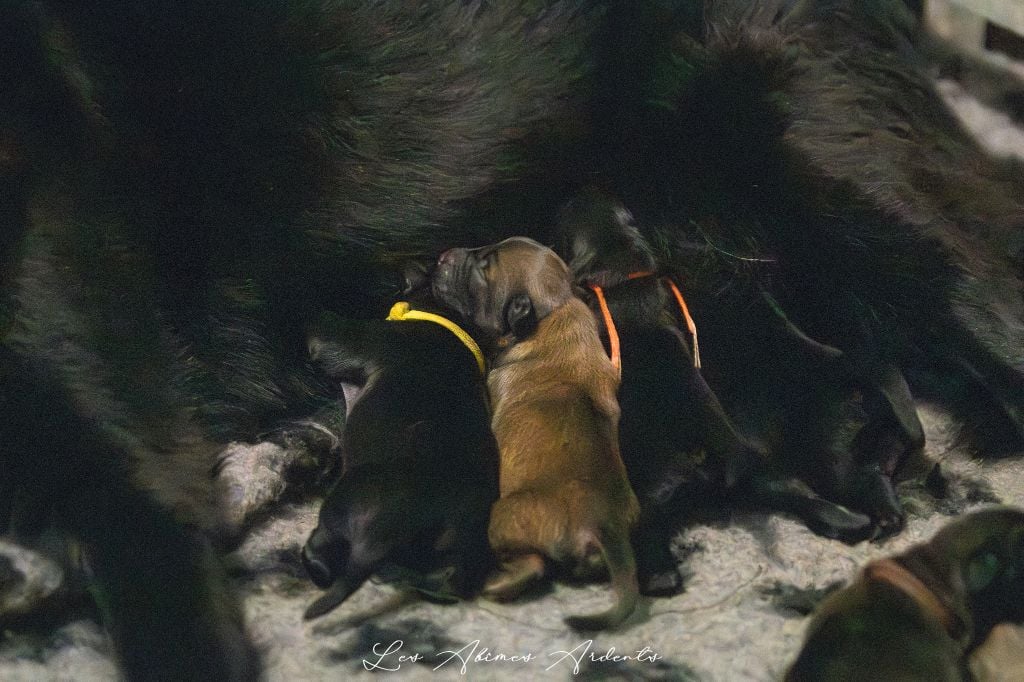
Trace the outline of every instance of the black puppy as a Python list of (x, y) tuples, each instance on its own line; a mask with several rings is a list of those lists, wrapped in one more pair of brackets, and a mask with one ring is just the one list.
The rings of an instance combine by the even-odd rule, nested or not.
[(490, 427), (484, 376), (484, 359), (472, 338), (449, 319), (450, 314), (419, 295), (416, 306), (396, 304), (387, 320), (350, 321), (326, 314), (310, 335), (310, 353), (331, 378), (363, 386), (351, 407), (342, 440), (343, 471), (321, 506), (319, 523), (302, 550), (303, 563), (316, 585), (330, 590), (307, 609), (305, 618), (321, 616), (341, 603), (375, 572), (390, 565), (410, 570), (425, 581), (415, 584), (424, 592), (463, 595), (477, 587), (490, 567), (487, 529), (490, 507), (497, 498), (498, 455)]
[(956, 681), (973, 678), (966, 671), (966, 658), (999, 622), (1024, 622), (1024, 510), (1008, 507), (997, 507), (963, 516), (940, 530), (930, 542), (920, 544), (899, 555), (869, 563), (855, 582), (827, 598), (818, 608), (808, 628), (805, 645), (785, 678), (790, 682), (818, 680), (854, 681), (865, 680), (903, 680)]
[(598, 320), (603, 343), (615, 361), (618, 356), (622, 375), (618, 397), (621, 410), (620, 447), (631, 483), (644, 510), (636, 540), (641, 586), (648, 593), (676, 592), (682, 584), (668, 547), (676, 516), (713, 493), (754, 500), (773, 508), (798, 514), (816, 533), (849, 541), (863, 540), (871, 531), (870, 519), (823, 500), (800, 483), (767, 476), (765, 452), (739, 434), (699, 370), (695, 334), (691, 346), (679, 328), (689, 315), (670, 282), (657, 276), (657, 263), (651, 247), (632, 222), (632, 217), (621, 203), (605, 194), (591, 189), (580, 194), (562, 210), (559, 226), (561, 244), (584, 296)]
[[(773, 294), (752, 282), (699, 269), (694, 270), (692, 306), (702, 323), (702, 335), (705, 342), (705, 375), (740, 432), (766, 447), (776, 482), (755, 489), (756, 497), (769, 500), (779, 497), (778, 482), (788, 480), (782, 487), (805, 484), (820, 496), (870, 517), (877, 538), (900, 532), (906, 519), (896, 491), (897, 482), (923, 478), (933, 494), (942, 495), (945, 483), (938, 465), (924, 454), (924, 433), (908, 386), (899, 367), (883, 359), (868, 362), (813, 337), (792, 321)], [(799, 493), (789, 499), (798, 502)]]

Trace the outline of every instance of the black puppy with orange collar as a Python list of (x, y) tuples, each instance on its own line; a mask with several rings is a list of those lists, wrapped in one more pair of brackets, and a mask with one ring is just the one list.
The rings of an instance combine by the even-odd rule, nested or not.
[(739, 434), (701, 373), (696, 327), (678, 286), (669, 277), (660, 277), (651, 247), (633, 224), (628, 210), (612, 197), (588, 189), (563, 208), (558, 226), (562, 249), (590, 307), (598, 319), (603, 343), (622, 375), (618, 398), (621, 410), (620, 446), (627, 473), (644, 510), (635, 540), (642, 589), (649, 594), (667, 594), (681, 589), (681, 580), (668, 546), (678, 516), (696, 501), (721, 494), (796, 514), (817, 533), (850, 541), (863, 540), (871, 531), (870, 519), (823, 500), (797, 481), (768, 477), (765, 452)]
[(330, 378), (362, 387), (351, 405), (342, 441), (343, 471), (320, 508), (319, 523), (303, 547), (302, 560), (314, 583), (329, 590), (308, 608), (306, 618), (321, 616), (336, 607), (378, 570), (394, 565), (416, 576), (413, 584), (423, 592), (465, 597), (479, 587), (492, 564), (487, 534), (490, 507), (498, 497), (498, 454), (490, 426), (483, 355), (461, 320), (429, 298), (428, 289), (416, 292), (413, 304), (397, 303), (386, 320), (356, 321), (325, 315), (309, 336), (310, 353)]

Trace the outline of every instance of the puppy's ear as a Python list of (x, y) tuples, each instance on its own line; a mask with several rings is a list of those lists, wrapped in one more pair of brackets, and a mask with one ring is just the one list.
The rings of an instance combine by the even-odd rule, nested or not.
[(597, 251), (588, 236), (580, 233), (571, 236), (568, 247), (563, 247), (563, 252), (567, 257), (566, 259), (575, 279), (578, 278), (592, 270), (592, 265), (597, 257)]
[(521, 293), (511, 297), (506, 305), (505, 314), (505, 324), (507, 332), (520, 339), (530, 335), (536, 328), (538, 321), (532, 299), (526, 294)]

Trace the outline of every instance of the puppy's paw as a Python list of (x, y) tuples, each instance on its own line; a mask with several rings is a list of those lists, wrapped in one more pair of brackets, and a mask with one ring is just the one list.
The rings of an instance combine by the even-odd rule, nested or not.
[(223, 511), (224, 534), (237, 535), (255, 515), (280, 499), (286, 488), (285, 473), (298, 455), (294, 451), (285, 449), (273, 443), (263, 443), (255, 445), (232, 443), (221, 454), (216, 471), (216, 481)]
[(59, 564), (34, 551), (0, 539), (0, 623), (7, 622), (41, 610), (61, 596), (66, 591), (66, 573)]
[(513, 600), (539, 584), (545, 573), (545, 564), (542, 556), (535, 554), (528, 554), (503, 563), (499, 571), (493, 574), (487, 579), (481, 595), (490, 600), (502, 602)]
[(811, 531), (820, 536), (841, 541), (847, 544), (855, 544), (876, 537), (877, 530), (875, 524), (869, 516), (848, 509), (839, 505), (819, 499), (812, 512), (807, 514), (804, 519), (807, 526)]

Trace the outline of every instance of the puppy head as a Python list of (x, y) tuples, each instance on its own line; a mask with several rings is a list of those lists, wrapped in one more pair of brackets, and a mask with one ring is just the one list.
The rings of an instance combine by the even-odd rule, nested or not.
[(965, 515), (939, 531), (929, 545), (938, 562), (949, 561), (953, 584), (961, 584), (973, 620), (975, 641), (982, 640), (996, 623), (1005, 621), (1024, 622), (1024, 510), (1007, 507), (997, 507)]
[[(633, 223), (633, 217), (622, 203), (605, 193), (595, 190), (583, 191), (562, 208), (559, 218), (558, 231), (560, 238), (560, 250), (569, 260), (570, 267), (577, 279), (590, 278), (601, 273), (608, 273), (623, 279), (631, 272), (655, 270), (657, 265), (651, 247)], [(614, 284), (618, 281), (600, 282), (604, 286)]]
[(470, 320), (487, 336), (490, 343), (505, 346), (531, 334), (539, 321), (573, 297), (572, 276), (568, 266), (550, 249), (528, 238), (514, 237), (493, 245), (472, 249), (451, 249), (440, 256), (432, 278), (432, 288), (435, 296), (442, 302)]

